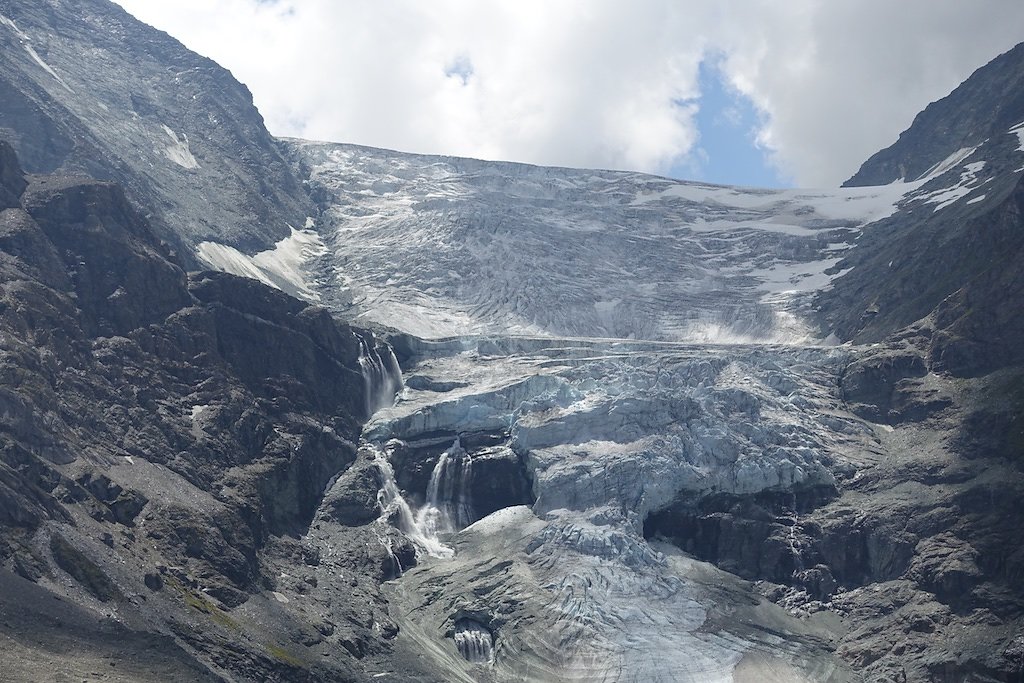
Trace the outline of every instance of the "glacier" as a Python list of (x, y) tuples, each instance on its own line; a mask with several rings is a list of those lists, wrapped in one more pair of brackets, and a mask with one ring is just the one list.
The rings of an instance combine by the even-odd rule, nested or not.
[(472, 334), (548, 335), (721, 343), (803, 343), (824, 337), (806, 320), (809, 295), (827, 285), (836, 274), (834, 266), (867, 224), (892, 214), (911, 186), (825, 190), (765, 190), (689, 183), (635, 173), (563, 169), (397, 153), (349, 145), (291, 141), (310, 171), (309, 184), (325, 203), (317, 226), (327, 249), (307, 266), (320, 283), (321, 303), (339, 313), (431, 339)]
[[(562, 169), (400, 153), (349, 145), (289, 140), (322, 211), (300, 244), (249, 258), (212, 243), (201, 245), (201, 258), (214, 265), (265, 279), (285, 251), (289, 288), (342, 316), (377, 328), (398, 356), (374, 348), (379, 363), (364, 366), (371, 417), (358, 450), (381, 481), (373, 536), (390, 560), (384, 587), (400, 645), (432, 660), (455, 681), (841, 681), (855, 675), (834, 650), (837, 624), (828, 608), (804, 608), (827, 575), (804, 562), (809, 542), (800, 501), (829, 499), (885, 455), (892, 428), (853, 414), (841, 395), (840, 378), (859, 350), (839, 342), (816, 318), (812, 300), (843, 274), (842, 257), (867, 233), (899, 211), (926, 205), (930, 214), (965, 200), (987, 180), (975, 148), (963, 148), (916, 179), (882, 186), (825, 190), (768, 190), (707, 185), (627, 172)], [(755, 551), (771, 557), (779, 580), (802, 599), (769, 601), (758, 586), (689, 554), (651, 519), (708, 500), (749, 500), (774, 499), (786, 531)], [(324, 511), (310, 540), (326, 548), (323, 572), (343, 575), (344, 561), (328, 551), (346, 529)], [(514, 494), (498, 490), (508, 476), (528, 483)], [(324, 500), (340, 499), (349, 483), (339, 477)]]
[[(469, 647), (457, 625), (468, 619), (477, 624), (469, 670), (482, 669), (465, 680), (654, 681), (732, 681), (776, 671), (777, 680), (821, 680), (842, 668), (817, 645), (760, 632), (742, 619), (726, 619), (722, 591), (742, 591), (755, 606), (748, 620), (801, 634), (825, 627), (803, 623), (712, 566), (689, 558), (668, 543), (645, 536), (644, 518), (674, 501), (715, 492), (745, 495), (764, 491), (831, 489), (837, 477), (853, 473), (856, 454), (871, 446), (874, 429), (845, 412), (835, 392), (835, 376), (848, 357), (843, 348), (772, 345), (726, 345), (610, 340), (466, 336), (438, 341), (422, 340), (393, 404), (378, 411), (363, 432), (366, 444), (385, 476), (381, 524), (393, 519), (420, 549), (415, 567), (404, 567), (390, 592), (401, 636), (452, 643), (451, 654)], [(520, 458), (532, 481), (534, 504), (508, 507), (476, 520), (471, 510), (440, 515), (443, 499), (465, 501), (452, 491), (438, 497), (439, 480), (449, 458), (466, 458), (465, 467), (486, 467), (482, 449), (464, 445), (478, 434), (489, 434)], [(449, 441), (434, 462), (427, 490), (407, 492), (413, 503), (402, 500), (387, 453), (430, 437)], [(493, 634), (493, 654), (483, 655), (482, 633)]]

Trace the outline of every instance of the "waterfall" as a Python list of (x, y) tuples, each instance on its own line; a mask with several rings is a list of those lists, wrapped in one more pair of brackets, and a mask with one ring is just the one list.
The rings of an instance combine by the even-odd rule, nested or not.
[(421, 550), (434, 557), (449, 558), (454, 555), (454, 551), (439, 540), (436, 531), (423, 527), (398, 488), (393, 468), (384, 449), (375, 444), (365, 444), (366, 448), (372, 449), (374, 461), (382, 476), (382, 485), (378, 493), (378, 504), (381, 510), (381, 520), (387, 522), (397, 515), (398, 528)]
[(461, 446), (458, 436), (453, 443), (439, 458), (432, 472), (427, 491), (425, 505), (417, 513), (416, 517), (418, 526), (433, 535), (441, 533), (450, 533), (464, 528), (473, 522), (472, 508), (469, 492), (469, 485), (472, 473), (472, 461), (469, 455)]
[(389, 344), (379, 342), (370, 334), (371, 346), (363, 337), (359, 337), (360, 351), (358, 361), (364, 382), (365, 410), (368, 418), (381, 409), (393, 404), (396, 396), (403, 387), (401, 371), (393, 350)]
[(493, 664), (494, 656), (493, 637), (490, 631), (480, 623), (469, 619), (464, 619), (457, 622), (454, 637), (456, 646), (461, 656), (471, 663), (486, 664)]
[(788, 535), (788, 543), (790, 551), (794, 561), (794, 567), (793, 576), (795, 576), (804, 570), (803, 562), (797, 535), (797, 530), (799, 517), (798, 510), (798, 500), (794, 491), (791, 496), (792, 518), (792, 524), (789, 528)]

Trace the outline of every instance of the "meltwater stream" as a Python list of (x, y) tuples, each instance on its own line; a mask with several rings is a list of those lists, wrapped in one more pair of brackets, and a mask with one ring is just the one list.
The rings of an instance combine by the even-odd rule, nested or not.
[(468, 486), (472, 472), (472, 461), (469, 455), (461, 446), (460, 438), (456, 438), (452, 445), (440, 456), (432, 472), (427, 491), (425, 504), (417, 513), (416, 517), (418, 526), (429, 535), (455, 532), (467, 526), (473, 521)]
[(362, 445), (373, 452), (374, 461), (381, 474), (382, 484), (378, 494), (378, 504), (381, 509), (380, 523), (389, 524), (393, 518), (401, 531), (407, 535), (417, 548), (434, 557), (449, 558), (454, 555), (454, 551), (439, 540), (436, 529), (422, 523), (420, 514), (415, 514), (397, 486), (394, 470), (388, 458), (386, 448), (371, 442), (367, 442)]
[(371, 334), (370, 343), (360, 337), (360, 351), (358, 359), (364, 384), (366, 418), (368, 418), (381, 409), (393, 404), (396, 396), (403, 388), (402, 376), (398, 362), (390, 345), (379, 343)]
[[(433, 557), (450, 558), (455, 552), (440, 540), (439, 535), (455, 532), (473, 522), (467, 485), (473, 468), (469, 454), (461, 447), (460, 439), (456, 438), (452, 445), (440, 456), (432, 472), (423, 506), (414, 511), (399, 489), (389, 455), (389, 443), (382, 444), (365, 438), (360, 447), (370, 450), (383, 482), (377, 496), (381, 512), (380, 522), (387, 524), (394, 522), (404, 532), (419, 550)], [(371, 416), (379, 410), (393, 404), (403, 385), (400, 368), (390, 345), (377, 343), (375, 339), (370, 344), (361, 339), (359, 362), (364, 380), (367, 416)]]
[(432, 557), (451, 558), (455, 552), (439, 539), (442, 535), (456, 532), (473, 522), (468, 489), (468, 485), (472, 470), (472, 461), (457, 437), (452, 445), (440, 456), (433, 469), (423, 506), (414, 511), (399, 489), (389, 455), (390, 448), (396, 441), (381, 445), (367, 440), (361, 445), (372, 452), (374, 461), (381, 475), (382, 483), (378, 496), (378, 504), (381, 510), (380, 522), (387, 524), (394, 522), (421, 551)]

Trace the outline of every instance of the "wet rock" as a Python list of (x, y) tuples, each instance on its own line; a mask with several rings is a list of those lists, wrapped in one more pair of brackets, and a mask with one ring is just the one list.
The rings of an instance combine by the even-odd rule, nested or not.
[(379, 469), (366, 459), (347, 469), (329, 489), (321, 505), (321, 514), (333, 521), (346, 526), (357, 526), (367, 524), (377, 519), (381, 515), (378, 503), (378, 492), (381, 487), (381, 479)]
[(482, 624), (470, 619), (462, 619), (455, 623), (453, 638), (459, 654), (469, 663), (487, 665), (492, 663), (494, 658), (494, 639), (492, 633)]
[(463, 433), (437, 432), (411, 435), (399, 443), (395, 442), (390, 451), (398, 485), (417, 499), (425, 495), (435, 469), (444, 452), (453, 446), (457, 438), (460, 450), (465, 452), (470, 462), (464, 482), (465, 489), (457, 492), (463, 502), (467, 524), (482, 518), (495, 511), (516, 505), (533, 504), (532, 480), (524, 459), (508, 446), (508, 435), (502, 432), (468, 431)]
[(482, 518), (498, 510), (518, 505), (531, 505), (534, 501), (532, 482), (522, 458), (513, 450), (505, 446), (494, 446), (471, 451), (472, 470), (468, 483), (468, 493), (474, 520)]
[(651, 514), (644, 523), (644, 535), (649, 538), (663, 537), (697, 558), (712, 562), (726, 570), (748, 579), (764, 579), (780, 583), (800, 582), (822, 595), (832, 593), (835, 581), (828, 566), (806, 569), (819, 554), (809, 534), (799, 523), (799, 515), (822, 505), (836, 496), (835, 489), (825, 487), (790, 493), (766, 491), (753, 496), (715, 495), (693, 502), (684, 500)]
[(27, 184), (16, 155), (12, 146), (6, 140), (0, 140), (0, 209), (20, 207), (20, 197)]

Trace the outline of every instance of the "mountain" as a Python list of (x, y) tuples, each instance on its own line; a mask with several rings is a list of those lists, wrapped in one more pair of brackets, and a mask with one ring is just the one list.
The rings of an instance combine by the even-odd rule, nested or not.
[(421, 155), (269, 136), (245, 89), (226, 72), (104, 1), (0, 2), (0, 88), (0, 270), (0, 662), (12, 679), (294, 681), (1016, 681), (1024, 670), (1022, 379), (1019, 345), (1020, 124), (1020, 47), (998, 58), (920, 116), (894, 147), (873, 157), (844, 189), (779, 191), (704, 185), (632, 173), (564, 169)]
[(1021, 122), (1021, 113), (1024, 109), (1024, 73), (1020, 70), (1024, 56), (1024, 45), (1019, 45), (980, 68), (948, 96), (927, 106), (893, 145), (872, 155), (844, 186), (880, 186), (899, 181), (908, 181), (931, 175), (945, 161), (967, 149), (973, 150), (991, 141), (1000, 147), (1004, 135), (1014, 136)]
[[(382, 364), (373, 335), (337, 322), (325, 313), (253, 281), (215, 273), (185, 274), (116, 184), (59, 176), (22, 177), (10, 145), (2, 144), (5, 209), (0, 213), (2, 369), (3, 459), (0, 469), (0, 516), (5, 588), (3, 638), (18, 645), (4, 660), (25, 680), (41, 680), (52, 670), (63, 676), (87, 676), (97, 665), (128, 666), (117, 674), (124, 680), (167, 680), (169, 670), (180, 680), (220, 680), (218, 670), (260, 678), (294, 678), (312, 655), (292, 655), (285, 633), (293, 626), (272, 608), (280, 573), (269, 568), (301, 549), (290, 537), (309, 526), (328, 480), (355, 460), (359, 427), (375, 399), (365, 379), (364, 363)], [(332, 660), (329, 653), (314, 659), (322, 679), (347, 678), (351, 664)], [(79, 613), (37, 612), (55, 594), (80, 607)], [(307, 555), (289, 575), (314, 581), (315, 555)], [(369, 630), (331, 625), (336, 638), (369, 639)], [(266, 591), (271, 605), (252, 603), (249, 595)], [(337, 605), (332, 618), (359, 620)], [(307, 646), (324, 639), (304, 630)], [(367, 563), (368, 583), (377, 584), (372, 563)], [(121, 638), (137, 644), (126, 656)], [(244, 604), (246, 615), (224, 610)], [(103, 624), (95, 635), (90, 620)]]
[(222, 242), (249, 249), (265, 247), (288, 235), (290, 225), (301, 230), (313, 209), (292, 166), (284, 157), (279, 143), (269, 135), (247, 89), (216, 63), (190, 52), (173, 38), (143, 25), (108, 0), (25, 2), (18, 0), (0, 1), (0, 95), (5, 103), (0, 114), (0, 134), (14, 146), (25, 169), (31, 173), (83, 173), (97, 179), (117, 181), (149, 217), (159, 236), (174, 245), (192, 266), (192, 244), (213, 235)]
[(976, 72), (948, 96), (928, 106), (893, 146), (874, 155), (846, 185), (851, 186), (882, 182), (920, 186), (900, 205), (901, 211), (870, 230), (838, 267), (850, 270), (819, 301), (829, 323), (842, 338), (861, 342), (878, 341), (898, 329), (917, 323), (931, 336), (929, 354), (934, 364), (960, 374), (981, 374), (1024, 361), (1017, 339), (1023, 330), (1013, 303), (1024, 293), (1021, 208), (1024, 140), (1024, 97), (1019, 86), (1024, 75), (1024, 46), (1015, 47)]

